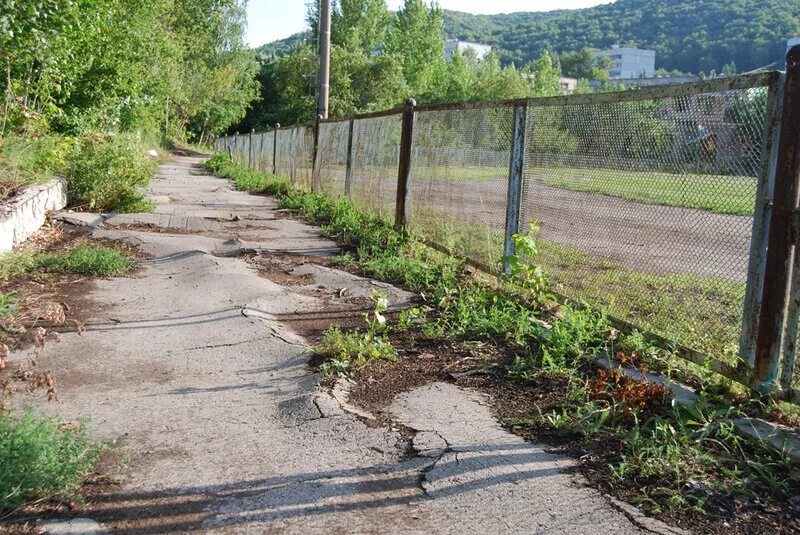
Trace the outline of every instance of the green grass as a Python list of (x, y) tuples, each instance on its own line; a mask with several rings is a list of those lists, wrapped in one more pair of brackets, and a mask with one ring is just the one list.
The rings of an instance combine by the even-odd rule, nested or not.
[[(745, 284), (714, 278), (685, 274), (663, 275), (629, 269), (616, 262), (593, 256), (583, 251), (537, 237), (539, 252), (537, 260), (547, 275), (552, 290), (573, 299), (604, 307), (610, 315), (627, 321), (679, 344), (732, 363), (737, 359), (739, 329), (741, 325)], [(471, 260), (490, 269), (498, 269), (504, 242), (504, 230), (453, 218), (450, 214), (434, 210), (415, 210), (412, 215), (411, 227), (414, 232), (454, 254)]]
[(609, 314), (635, 324), (645, 331), (653, 332), (677, 343), (734, 364), (737, 358), (739, 330), (741, 326), (745, 284), (732, 282), (722, 279), (684, 274), (666, 275), (631, 270), (615, 262), (593, 257), (582, 251), (538, 238), (540, 253), (538, 261), (546, 271), (553, 290), (575, 299), (606, 306)]
[(701, 209), (718, 213), (748, 216), (753, 214), (757, 179), (752, 177), (717, 175), (691, 174), (682, 175), (660, 172), (630, 171), (594, 168), (588, 169), (551, 167), (549, 168), (528, 168), (527, 174), (540, 180), (547, 185), (577, 191), (605, 194), (643, 203)]
[(84, 425), (74, 429), (61, 427), (56, 420), (40, 418), (29, 411), (17, 418), (0, 412), (0, 510), (6, 511), (27, 503), (52, 498), (73, 499), (78, 489), (92, 469), (104, 449), (92, 442)]
[[(11, 316), (12, 317), (18, 313), (19, 309), (18, 302), (14, 294), (0, 292), (0, 320), (5, 317)], [(0, 332), (3, 330), (0, 327)]]
[(15, 278), (35, 268), (36, 264), (35, 254), (30, 251), (23, 250), (19, 251), (11, 251), (0, 254), (0, 282), (5, 282)]
[(88, 275), (110, 277), (118, 276), (125, 272), (133, 265), (134, 261), (132, 257), (124, 253), (119, 248), (86, 244), (55, 253), (45, 253), (37, 256), (37, 266), (47, 271)]
[(119, 248), (88, 243), (79, 243), (60, 251), (35, 254), (31, 251), (16, 251), (8, 252), (0, 256), (0, 282), (6, 282), (28, 272), (39, 270), (43, 271), (112, 277), (120, 275), (128, 270), (134, 263), (133, 257)]
[(277, 177), (250, 170), (231, 161), (227, 154), (218, 153), (204, 163), (204, 167), (219, 177), (232, 180), (236, 189), (242, 191), (263, 192), (275, 195), (288, 193), (292, 183), (287, 177)]
[(30, 139), (14, 134), (0, 135), (0, 200), (13, 196), (25, 187), (46, 182), (53, 177), (54, 173), (64, 171), (66, 153), (68, 144), (64, 139), (57, 136), (43, 136), (36, 139)]
[(460, 180), (481, 181), (502, 179), (507, 179), (509, 170), (508, 165), (502, 166), (488, 166), (466, 165), (457, 162), (450, 166), (422, 165), (414, 165), (412, 171), (413, 180), (423, 180), (428, 179), (443, 180)]

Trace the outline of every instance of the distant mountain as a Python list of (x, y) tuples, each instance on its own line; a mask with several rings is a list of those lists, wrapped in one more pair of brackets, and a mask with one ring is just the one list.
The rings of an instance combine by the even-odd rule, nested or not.
[(312, 36), (309, 31), (304, 31), (302, 32), (296, 33), (284, 39), (278, 40), (262, 45), (255, 50), (267, 56), (279, 56), (288, 53), (295, 45), (308, 39)]
[[(656, 67), (693, 73), (721, 71), (724, 65), (733, 62), (740, 73), (776, 63), (784, 56), (786, 39), (800, 35), (800, 0), (618, 0), (613, 3), (585, 9), (486, 15), (480, 15), (444, 10), (445, 37), (477, 41), (492, 45), (505, 63), (511, 62), (522, 65), (538, 57), (545, 51), (563, 52), (579, 50), (584, 47), (607, 48), (614, 44), (629, 45), (656, 50)], [(268, 53), (283, 53), (306, 34), (297, 34), (289, 38), (262, 46)]]

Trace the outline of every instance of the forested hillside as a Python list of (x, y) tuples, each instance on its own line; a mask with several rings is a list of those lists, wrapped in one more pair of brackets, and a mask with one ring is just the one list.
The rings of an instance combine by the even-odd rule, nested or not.
[(559, 52), (580, 50), (585, 47), (604, 48), (616, 43), (633, 45), (656, 50), (657, 68), (697, 73), (721, 70), (724, 65), (733, 62), (740, 71), (755, 69), (780, 60), (784, 54), (786, 39), (800, 34), (800, 0), (618, 0), (614, 3), (586, 9), (540, 13), (521, 13), (497, 15), (477, 15), (448, 11), (444, 12), (445, 31), (448, 36), (481, 41), (497, 47), (502, 60), (523, 64), (547, 50)]
[[(726, 64), (734, 63), (740, 72), (759, 68), (781, 60), (784, 54), (786, 39), (800, 35), (800, 0), (618, 0), (614, 3), (586, 9), (487, 15), (476, 15), (443, 9), (444, 30), (446, 37), (480, 41), (494, 46), (504, 64), (514, 62), (518, 67), (541, 56), (544, 51), (561, 53), (589, 48), (605, 48), (617, 43), (653, 49), (657, 51), (656, 68), (696, 73), (721, 71)], [(261, 49), (266, 52), (280, 54), (287, 51), (298, 38), (298, 34), (287, 39), (266, 45)]]

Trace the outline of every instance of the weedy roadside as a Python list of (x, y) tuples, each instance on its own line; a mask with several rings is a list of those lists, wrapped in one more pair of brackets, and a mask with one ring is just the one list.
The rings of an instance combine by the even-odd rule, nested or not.
[[(49, 344), (58, 343), (62, 331), (83, 332), (82, 294), (90, 277), (118, 276), (133, 268), (135, 251), (129, 245), (91, 239), (81, 233), (65, 230), (58, 225), (48, 224), (21, 248), (0, 255), (0, 474), (0, 518), (13, 517), (18, 508), (47, 503), (67, 503), (79, 498), (79, 489), (107, 447), (92, 440), (84, 422), (64, 422), (39, 416), (33, 410), (24, 408), (28, 397), (42, 390), (48, 401), (58, 401), (58, 382), (54, 372), (40, 367), (41, 352)], [(12, 349), (18, 357), (11, 361)], [(18, 356), (26, 351), (24, 359)]]
[[(317, 350), (323, 374), (350, 375), (380, 391), (380, 378), (391, 377), (403, 384), (447, 378), (487, 390), (495, 397), (495, 411), (513, 431), (533, 440), (550, 440), (578, 458), (584, 473), (593, 484), (671, 522), (702, 531), (750, 533), (767, 526), (785, 534), (800, 529), (800, 506), (791, 499), (800, 493), (800, 473), (784, 454), (740, 437), (729, 420), (739, 414), (780, 417), (796, 424), (796, 413), (769, 402), (746, 400), (726, 380), (683, 362), (666, 348), (653, 345), (640, 332), (622, 333), (613, 327), (603, 310), (560, 302), (550, 294), (547, 276), (536, 262), (538, 251), (535, 221), (530, 232), (515, 236), (516, 254), (497, 261), (510, 266), (510, 274), (497, 278), (483, 276), (460, 260), (430, 249), (415, 237), (341, 199), (334, 200), (293, 189), (286, 178), (265, 176), (261, 191), (277, 195), (282, 208), (291, 209), (349, 249), (337, 262), (373, 278), (403, 286), (418, 293), (423, 303), (399, 313), (394, 324), (374, 326), (381, 303), (366, 319), (366, 330), (344, 331), (334, 326), (325, 333)], [(670, 392), (660, 384), (631, 378), (618, 369), (600, 370), (595, 363), (599, 357), (614, 357), (619, 363), (645, 371), (651, 368), (674, 378), (690, 382), (698, 392), (698, 404), (689, 408), (670, 402)], [(448, 357), (465, 348), (482, 347), (478, 365), (464, 371)], [(218, 154), (215, 165), (229, 176), (237, 175), (226, 156)], [(522, 392), (545, 392), (520, 402)], [(436, 362), (452, 372), (432, 369), (427, 362)], [(504, 399), (514, 399), (512, 411), (503, 406)], [(397, 390), (386, 385), (386, 391), (396, 396)]]

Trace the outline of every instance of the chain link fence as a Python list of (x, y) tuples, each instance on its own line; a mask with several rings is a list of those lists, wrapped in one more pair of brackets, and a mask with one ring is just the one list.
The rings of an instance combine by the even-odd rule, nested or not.
[(315, 165), (318, 175), (317, 179), (321, 192), (333, 198), (347, 195), (346, 184), (348, 164), (347, 166), (351, 137), (351, 128), (353, 124), (351, 120), (321, 123), (318, 132), (318, 145)]
[(412, 198), (409, 226), (416, 234), (454, 254), (468, 258), (484, 269), (491, 271), (497, 267), (499, 258), (503, 255), (508, 191), (508, 171), (513, 125), (513, 107), (501, 106), (463, 110), (421, 111), (417, 114), (413, 132), (410, 187)]
[[(409, 229), (430, 244), (464, 258), (484, 270), (499, 273), (504, 252), (510, 252), (511, 235), (536, 226), (540, 256), (533, 260), (541, 264), (555, 293), (573, 301), (605, 309), (621, 323), (670, 341), (680, 354), (750, 386), (759, 299), (765, 283), (763, 268), (770, 189), (774, 151), (772, 135), (777, 121), (779, 73), (764, 73), (694, 83), (601, 94), (579, 95), (490, 103), (471, 103), (408, 107), (402, 112), (386, 112), (318, 122), (315, 142), (313, 126), (301, 126), (268, 132), (258, 139), (256, 168), (269, 171), (269, 142), (274, 142), (272, 156), (277, 174), (288, 175), (297, 186), (333, 197), (347, 196), (360, 208), (392, 221), (399, 212), (398, 180), (402, 180), (401, 147), (404, 125), (410, 129), (407, 222)], [(784, 367), (783, 388), (792, 399), (794, 349), (797, 339), (796, 321), (788, 321), (784, 352), (793, 365)], [(239, 161), (248, 149), (248, 136), (218, 139), (218, 150), (228, 150)]]
[(538, 221), (543, 267), (559, 293), (596, 305), (606, 305), (610, 314), (698, 351), (723, 357), (731, 366), (736, 364), (743, 313), (751, 236), (767, 106), (767, 87), (754, 87), (728, 91), (696, 92), (691, 95), (595, 103), (551, 105), (546, 101), (528, 106), (526, 163), (523, 187), (522, 222)]
[(360, 208), (387, 219), (394, 218), (397, 187), (402, 116), (398, 113), (376, 117), (358, 118), (354, 120), (352, 136), (351, 168), (349, 188), (352, 201)]

